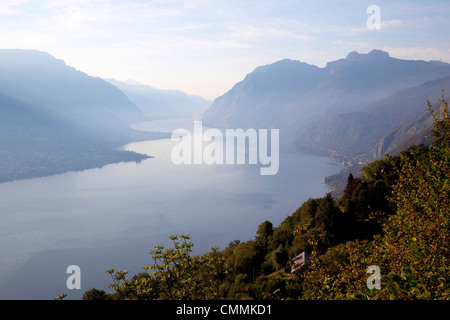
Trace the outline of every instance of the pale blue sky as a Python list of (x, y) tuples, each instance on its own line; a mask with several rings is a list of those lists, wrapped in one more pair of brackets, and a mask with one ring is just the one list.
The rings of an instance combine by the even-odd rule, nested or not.
[[(346, 0), (342, 1), (256, 0), (195, 0), (191, 1), (173, 0), (117, 0), (113, 1), (93, 0), (0, 0), (0, 42), (2, 48), (38, 49), (49, 53), (68, 64), (93, 76), (123, 80), (131, 79), (159, 88), (176, 89), (213, 99), (227, 91), (257, 66), (271, 63), (284, 58), (299, 60), (322, 67), (329, 61), (344, 58), (350, 50), (365, 53), (373, 49), (386, 50), (392, 56), (406, 59), (439, 60), (450, 62), (450, 0), (422, 1), (382, 1)], [(381, 12), (381, 30), (369, 30), (365, 24), (370, 15), (366, 10), (369, 5), (379, 5)]]

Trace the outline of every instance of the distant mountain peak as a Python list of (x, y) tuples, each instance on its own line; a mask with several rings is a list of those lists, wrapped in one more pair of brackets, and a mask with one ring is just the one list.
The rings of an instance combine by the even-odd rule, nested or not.
[(351, 51), (351, 52), (347, 54), (346, 59), (349, 60), (358, 58), (361, 54), (356, 51)]
[(34, 67), (40, 67), (44, 68), (50, 66), (48, 65), (67, 67), (64, 61), (56, 58), (50, 54), (46, 52), (38, 50), (14, 49), (0, 49), (0, 60), (4, 61), (8, 61), (8, 67), (16, 68), (20, 66), (25, 68)]
[(375, 49), (373, 49), (373, 50), (366, 54), (361, 54), (356, 51), (352, 51), (346, 55), (346, 60), (353, 60), (364, 57), (375, 58), (388, 58), (390, 57), (389, 53), (381, 50)]
[(367, 55), (371, 57), (377, 57), (388, 58), (390, 57), (389, 53), (381, 50), (373, 49), (375, 50), (370, 51)]

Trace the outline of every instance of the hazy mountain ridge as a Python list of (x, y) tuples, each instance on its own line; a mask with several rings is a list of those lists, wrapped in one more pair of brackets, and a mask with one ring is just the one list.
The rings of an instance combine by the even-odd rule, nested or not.
[(206, 100), (199, 96), (195, 96), (189, 95), (179, 90), (170, 90), (158, 89), (151, 86), (129, 81), (125, 82), (112, 79), (105, 79), (110, 83), (120, 89), (136, 106), (142, 110), (144, 116), (149, 119), (153, 119), (172, 118), (194, 116), (200, 117), (207, 108), (211, 105), (212, 101)]
[(109, 115), (115, 119), (115, 126), (120, 122), (126, 123), (132, 121), (136, 121), (142, 117), (142, 112), (128, 99), (124, 93), (109, 83), (99, 78), (92, 77), (67, 65), (61, 60), (56, 59), (47, 53), (33, 50), (19, 50), (5, 49), (0, 51), (0, 92), (16, 98), (32, 106), (53, 111), (80, 122), (88, 121), (97, 116), (98, 123), (94, 125), (111, 125), (108, 122), (104, 123), (100, 122), (101, 116)]
[[(390, 57), (388, 53), (378, 50), (373, 50), (365, 55), (350, 51), (346, 58), (330, 62), (323, 68), (292, 60), (285, 59), (256, 69), (221, 97), (217, 98), (203, 116), (203, 120), (210, 125), (214, 126), (238, 128), (279, 128), (281, 135), (289, 138), (297, 144), (333, 152), (340, 151), (340, 157), (350, 154), (367, 153), (368, 146), (373, 149), (378, 141), (389, 131), (402, 124), (426, 109), (426, 98), (441, 95), (441, 90), (448, 86), (448, 82), (425, 84), (427, 82), (450, 76), (450, 64), (436, 61), (404, 60)], [(388, 108), (383, 109), (382, 105), (388, 105), (396, 92), (424, 84), (423, 93), (414, 93), (414, 89), (403, 97), (412, 98), (403, 104), (403, 108), (394, 108), (396, 115)], [(374, 123), (373, 116), (384, 123), (379, 129)], [(407, 107), (408, 103), (414, 101), (414, 108)], [(366, 128), (376, 128), (375, 135)]]
[(167, 136), (162, 134), (136, 131), (129, 127), (129, 123), (144, 119), (142, 112), (116, 87), (99, 78), (92, 77), (67, 65), (61, 60), (55, 59), (48, 53), (32, 50), (0, 50), (0, 182), (47, 175), (102, 166), (111, 163), (125, 161), (140, 161), (148, 156), (117, 150), (120, 146), (129, 142)]
[(315, 66), (294, 60), (284, 59), (273, 64), (256, 68), (253, 72), (247, 75), (244, 80), (234, 85), (232, 89), (225, 94), (215, 99), (211, 107), (204, 113), (202, 118), (204, 122), (213, 126), (242, 128), (257, 127), (265, 128), (276, 127), (282, 111), (282, 107), (294, 101), (304, 98), (307, 93), (319, 83), (323, 76), (323, 70)]
[[(442, 94), (441, 89), (450, 88), (450, 77), (426, 82), (420, 85), (400, 90), (391, 95), (372, 104), (363, 110), (340, 114), (320, 126), (314, 127), (297, 139), (296, 143), (300, 145), (306, 144), (319, 147), (339, 155), (341, 159), (350, 158), (355, 155), (364, 154), (365, 160), (373, 160), (384, 155), (373, 149), (379, 149), (379, 141), (387, 134), (396, 129), (405, 125), (409, 127), (409, 132), (419, 132), (424, 129), (422, 121), (426, 120), (423, 116), (429, 114), (426, 101), (429, 100), (434, 106)], [(385, 137), (382, 149), (386, 149), (387, 141)], [(419, 115), (418, 119), (411, 121)]]

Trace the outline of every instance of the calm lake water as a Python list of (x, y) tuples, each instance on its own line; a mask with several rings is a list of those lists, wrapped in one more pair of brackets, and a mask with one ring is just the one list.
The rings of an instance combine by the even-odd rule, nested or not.
[[(253, 238), (259, 224), (268, 219), (276, 226), (310, 197), (321, 197), (329, 190), (323, 183), (324, 177), (339, 171), (341, 167), (333, 164), (328, 158), (302, 154), (287, 145), (281, 145), (279, 172), (272, 176), (260, 176), (260, 165), (174, 165), (169, 154), (176, 143), (169, 140), (159, 140), (133, 143), (123, 148), (154, 156), (139, 163), (123, 163), (108, 165), (102, 168), (0, 184), (0, 299), (52, 299), (61, 292), (68, 294), (67, 299), (79, 299), (86, 290), (94, 287), (108, 291), (111, 280), (104, 272), (109, 269), (127, 270), (132, 274), (142, 271), (141, 267), (152, 263), (149, 251), (159, 244), (170, 245), (168, 237), (174, 234), (190, 234), (196, 254), (204, 253), (214, 246), (224, 248), (235, 239), (245, 241)], [(135, 125), (138, 129), (170, 132), (177, 128), (192, 128), (192, 119), (173, 119), (148, 122)], [(66, 272), (68, 265), (78, 265), (81, 270), (81, 290), (67, 290), (66, 281), (69, 276)]]

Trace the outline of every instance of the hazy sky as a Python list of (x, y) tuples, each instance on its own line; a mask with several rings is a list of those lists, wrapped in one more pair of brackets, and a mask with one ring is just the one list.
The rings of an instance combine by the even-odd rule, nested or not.
[[(191, 1), (163, 0), (78, 0), (47, 1), (43, 0), (0, 0), (0, 42), (2, 48), (38, 49), (49, 53), (70, 65), (93, 76), (123, 80), (130, 79), (159, 88), (180, 90), (212, 99), (223, 94), (255, 68), (285, 58), (295, 59), (322, 67), (329, 61), (344, 58), (350, 50), (366, 53), (373, 49), (387, 50), (391, 56), (408, 59), (439, 60), (450, 62), (450, 0), (424, 1), (403, 0), (399, 1), (327, 0), (322, 1), (258, 0), (195, 0)], [(366, 11), (371, 4), (380, 7), (381, 28), (372, 30), (367, 27), (366, 20), (372, 15)]]

